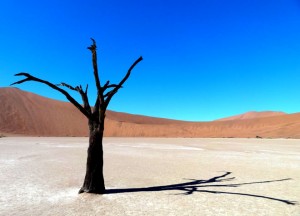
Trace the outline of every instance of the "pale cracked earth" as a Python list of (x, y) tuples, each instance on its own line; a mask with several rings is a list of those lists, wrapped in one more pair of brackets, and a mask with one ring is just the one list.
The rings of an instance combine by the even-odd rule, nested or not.
[(105, 138), (104, 142), (105, 160), (105, 180), (109, 195), (77, 194), (84, 177), (88, 138), (52, 138), (8, 137), (0, 139), (0, 215), (141, 215), (191, 215), (212, 216), (221, 215), (236, 216), (263, 215), (278, 216), (282, 215), (295, 216), (300, 216), (300, 209), (299, 205), (300, 197), (300, 140), (284, 139), (185, 139), (131, 138)]

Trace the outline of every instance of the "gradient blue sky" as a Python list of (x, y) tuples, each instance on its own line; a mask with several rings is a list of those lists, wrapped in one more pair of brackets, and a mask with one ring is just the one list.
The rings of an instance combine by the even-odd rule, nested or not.
[[(250, 111), (274, 110), (291, 113), (300, 112), (300, 0), (294, 0), (142, 0), (97, 0), (53, 0), (49, 1), (33, 0), (1, 0), (0, 5), (0, 86), (5, 87), (19, 79), (12, 74), (23, 71), (55, 83), (66, 82), (73, 85), (90, 83), (89, 96), (93, 102), (96, 95), (93, 78), (90, 52), (85, 48), (91, 44), (90, 37), (96, 38), (98, 46), (99, 68), (102, 81), (118, 82), (124, 75), (131, 64), (141, 55), (145, 58), (133, 71), (128, 81), (111, 102), (109, 109), (124, 112), (176, 119), (195, 121), (206, 121)], [(40, 84), (33, 82), (16, 86), (22, 89), (60, 100), (65, 100), (64, 96), (53, 90)]]

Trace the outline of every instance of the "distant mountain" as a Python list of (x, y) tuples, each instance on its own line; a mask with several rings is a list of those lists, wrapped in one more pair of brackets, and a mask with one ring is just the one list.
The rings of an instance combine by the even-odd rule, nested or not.
[(247, 112), (243, 114), (233, 116), (219, 119), (215, 120), (216, 121), (223, 121), (240, 120), (251, 119), (260, 118), (276, 116), (282, 115), (286, 115), (287, 114), (283, 112), (265, 111), (260, 112), (252, 111), (251, 112)]
[[(279, 112), (264, 112), (259, 114), (252, 112), (243, 115), (245, 117), (235, 117), (228, 120), (208, 122), (193, 122), (177, 121), (168, 119), (148, 117), (140, 115), (135, 115), (111, 111), (107, 111), (105, 127), (105, 136), (124, 137), (254, 137), (258, 136), (272, 138), (300, 138), (300, 113), (291, 114), (287, 114)], [(72, 104), (47, 98), (28, 92), (23, 91), (16, 88), (0, 88), (0, 134), (8, 136), (14, 136), (18, 135), (25, 136), (88, 136), (87, 120)]]

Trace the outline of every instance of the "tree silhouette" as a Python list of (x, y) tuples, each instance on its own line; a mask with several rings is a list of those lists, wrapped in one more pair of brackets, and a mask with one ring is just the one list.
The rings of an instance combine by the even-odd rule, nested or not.
[[(92, 39), (92, 45), (88, 47), (92, 54), (92, 61), (97, 92), (96, 102), (92, 108), (89, 102), (87, 93), (88, 91), (88, 84), (84, 90), (81, 85), (74, 87), (66, 83), (54, 84), (44, 80), (35, 77), (27, 73), (22, 72), (14, 75), (17, 76), (24, 76), (25, 78), (10, 85), (20, 84), (29, 81), (33, 81), (45, 84), (61, 93), (88, 119), (89, 133), (89, 145), (87, 155), (86, 173), (83, 185), (79, 191), (79, 193), (84, 193), (82, 192), (101, 194), (105, 193), (105, 186), (103, 174), (103, 139), (105, 116), (106, 111), (110, 101), (130, 76), (132, 69), (144, 58), (140, 57), (131, 65), (123, 79), (117, 84), (112, 84), (108, 81), (103, 85), (101, 84), (98, 72), (97, 59), (96, 41)], [(58, 86), (66, 87), (70, 90), (78, 92), (81, 96), (83, 102), (83, 106), (73, 98), (68, 92)]]

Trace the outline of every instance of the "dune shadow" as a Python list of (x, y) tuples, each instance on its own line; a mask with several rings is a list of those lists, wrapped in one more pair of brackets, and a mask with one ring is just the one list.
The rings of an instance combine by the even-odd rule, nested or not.
[(179, 191), (181, 195), (190, 195), (196, 192), (204, 193), (219, 194), (223, 194), (244, 196), (260, 198), (275, 201), (281, 202), (290, 205), (294, 205), (298, 203), (295, 201), (291, 201), (283, 199), (276, 198), (268, 196), (247, 193), (233, 192), (214, 190), (207, 190), (207, 188), (236, 188), (245, 185), (261, 184), (277, 182), (292, 180), (289, 178), (274, 180), (261, 181), (241, 183), (235, 183), (229, 184), (231, 183), (224, 184), (224, 182), (234, 181), (235, 177), (228, 177), (232, 172), (226, 172), (225, 174), (214, 177), (206, 180), (188, 179), (189, 181), (183, 183), (166, 185), (158, 186), (147, 187), (135, 188), (110, 189), (106, 189), (106, 194), (134, 193), (139, 192), (148, 192), (171, 191)]

